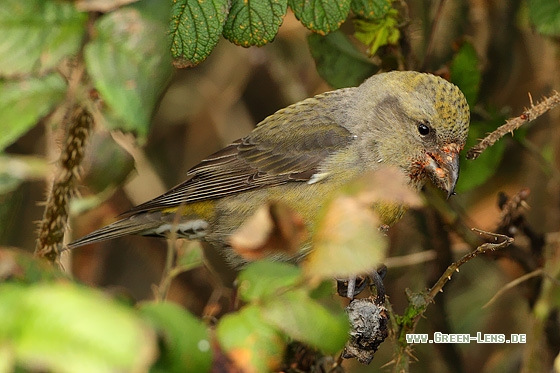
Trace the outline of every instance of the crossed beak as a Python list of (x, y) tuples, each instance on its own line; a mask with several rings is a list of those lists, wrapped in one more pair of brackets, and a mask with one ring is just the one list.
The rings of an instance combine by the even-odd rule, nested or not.
[(434, 184), (447, 192), (447, 198), (454, 194), (454, 190), (456, 185), (459, 174), (459, 155), (460, 147), (456, 144), (452, 143), (441, 148), (433, 152), (426, 152), (427, 165), (425, 168)]

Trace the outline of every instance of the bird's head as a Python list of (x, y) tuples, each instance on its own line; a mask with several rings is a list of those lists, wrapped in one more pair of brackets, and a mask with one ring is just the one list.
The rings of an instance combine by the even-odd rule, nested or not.
[(369, 95), (369, 99), (360, 100), (369, 116), (361, 127), (368, 134), (366, 147), (369, 151), (367, 157), (369, 162), (376, 162), (400, 167), (409, 176), (411, 185), (420, 189), (429, 178), (437, 186), (447, 192), (448, 196), (452, 195), (459, 175), (459, 153), (466, 141), (469, 125), (469, 109), (466, 99), (458, 87), (439, 77), (433, 75), (415, 72), (392, 72), (372, 77), (358, 88), (365, 95)]

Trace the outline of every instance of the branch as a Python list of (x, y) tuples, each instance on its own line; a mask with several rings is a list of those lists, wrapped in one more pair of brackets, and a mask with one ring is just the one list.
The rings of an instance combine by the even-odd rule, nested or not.
[(487, 148), (491, 146), (505, 135), (508, 133), (512, 133), (523, 125), (532, 121), (560, 104), (560, 94), (558, 91), (554, 91), (552, 95), (544, 99), (540, 102), (534, 105), (530, 95), (531, 107), (523, 112), (520, 116), (507, 120), (506, 123), (491, 133), (468, 151), (465, 158), (474, 160)]
[(409, 305), (405, 310), (403, 316), (394, 316), (393, 325), (398, 325), (397, 340), (398, 340), (397, 347), (396, 356), (394, 360), (395, 365), (393, 371), (396, 372), (408, 371), (408, 362), (411, 352), (409, 345), (406, 339), (406, 334), (414, 332), (416, 325), (425, 312), (429, 304), (433, 302), (435, 297), (439, 292), (443, 292), (443, 287), (451, 278), (454, 273), (459, 271), (459, 267), (474, 258), (482, 254), (504, 248), (508, 246), (513, 242), (513, 238), (503, 235), (484, 231), (472, 228), (476, 233), (491, 237), (494, 242), (484, 243), (477, 247), (474, 251), (470, 252), (457, 261), (451, 264), (440, 277), (433, 287), (426, 293), (412, 293), (407, 290), (407, 296), (409, 301)]
[(459, 267), (476, 257), (482, 254), (504, 248), (512, 244), (514, 240), (510, 237), (500, 234), (488, 232), (473, 228), (474, 231), (482, 235), (486, 235), (492, 237), (495, 242), (491, 243), (485, 243), (479, 246), (473, 251), (465, 255), (459, 260), (451, 264), (429, 291), (427, 297), (429, 302), (433, 301), (438, 292), (443, 292), (443, 287), (451, 278), (454, 272), (459, 272)]

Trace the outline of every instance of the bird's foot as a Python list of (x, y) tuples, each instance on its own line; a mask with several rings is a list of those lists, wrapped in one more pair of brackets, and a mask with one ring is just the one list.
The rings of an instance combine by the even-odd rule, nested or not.
[(369, 285), (373, 285), (376, 289), (377, 296), (376, 297), (376, 304), (383, 304), (385, 299), (385, 288), (383, 282), (383, 280), (387, 272), (387, 267), (384, 264), (367, 276), (352, 276), (346, 279), (337, 279), (337, 291), (340, 296), (346, 297), (351, 300), (358, 295)]

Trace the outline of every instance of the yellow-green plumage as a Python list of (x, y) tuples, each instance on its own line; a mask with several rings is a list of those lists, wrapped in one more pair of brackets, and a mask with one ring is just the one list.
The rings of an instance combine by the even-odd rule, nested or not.
[[(229, 248), (229, 236), (261, 205), (271, 200), (283, 202), (299, 213), (313, 231), (313, 223), (322, 205), (340, 188), (365, 173), (386, 165), (399, 167), (407, 177), (411, 188), (419, 189), (429, 178), (438, 186), (452, 194), (458, 174), (458, 152), (464, 145), (468, 131), (469, 113), (465, 98), (458, 88), (441, 78), (416, 72), (392, 72), (373, 76), (358, 87), (332, 91), (297, 103), (279, 111), (262, 121), (250, 134), (207, 158), (188, 172), (189, 179), (163, 195), (136, 207), (124, 214), (125, 218), (67, 245), (72, 248), (89, 243), (130, 234), (166, 235), (173, 226), (181, 236), (206, 241), (222, 252), (235, 264), (240, 260)], [(394, 205), (380, 205), (377, 209), (383, 223), (391, 224), (402, 216), (404, 208)], [(175, 219), (179, 210), (181, 219)]]

